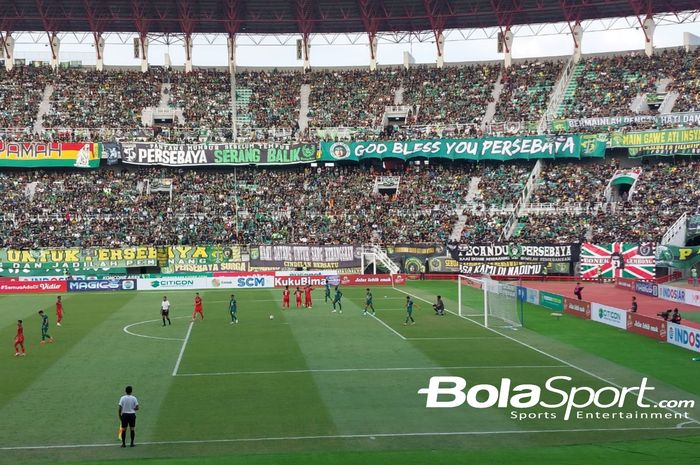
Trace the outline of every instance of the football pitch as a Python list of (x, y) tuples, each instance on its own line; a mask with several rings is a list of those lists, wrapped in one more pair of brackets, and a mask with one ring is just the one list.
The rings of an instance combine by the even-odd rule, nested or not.
[[(524, 308), (525, 328), (491, 330), (481, 326), (482, 293), (469, 287), (463, 290), (469, 318), (457, 317), (457, 283), (427, 280), (398, 287), (373, 287), (376, 316), (362, 316), (365, 289), (344, 287), (342, 313), (332, 313), (321, 289), (315, 289), (313, 309), (281, 309), (281, 290), (235, 290), (240, 324), (229, 325), (228, 300), (232, 290), (202, 291), (205, 320), (191, 323), (194, 291), (64, 294), (64, 326), (55, 327), (54, 295), (0, 296), (0, 338), (7, 347), (0, 359), (0, 464), (104, 462), (139, 464), (192, 463), (214, 464), (331, 463), (504, 463), (513, 464), (668, 463), (675, 458), (690, 463), (700, 462), (700, 362), (693, 362), (691, 352), (630, 333), (568, 316), (553, 317), (547, 309), (528, 304)], [(470, 407), (426, 408), (426, 397), (417, 390), (428, 387), (431, 376), (452, 376), (467, 379), (467, 389), (480, 383), (502, 387), (502, 378), (512, 379), (509, 395), (517, 384), (544, 385), (551, 377), (570, 377), (572, 382), (559, 384), (564, 391), (572, 385), (608, 390), (602, 396), (611, 396), (615, 388), (638, 386), (644, 376), (653, 388), (640, 401), (652, 407), (638, 408), (633, 398), (622, 407), (604, 410), (591, 406), (576, 409), (565, 420), (565, 408)], [(117, 401), (129, 383), (140, 401), (135, 448), (120, 449), (117, 437)], [(12, 343), (17, 319), (24, 319), (27, 357), (13, 357)], [(47, 310), (55, 343), (40, 346), (39, 309)], [(165, 293), (170, 299), (172, 326), (162, 327), (158, 305)], [(404, 326), (406, 295), (416, 300), (415, 325)], [(450, 314), (435, 316), (430, 304), (440, 293)], [(553, 404), (562, 396), (542, 391), (543, 399)], [(482, 389), (475, 400), (485, 402), (490, 394)], [(602, 411), (618, 413), (614, 418), (595, 417)], [(639, 412), (659, 414), (640, 419)]]

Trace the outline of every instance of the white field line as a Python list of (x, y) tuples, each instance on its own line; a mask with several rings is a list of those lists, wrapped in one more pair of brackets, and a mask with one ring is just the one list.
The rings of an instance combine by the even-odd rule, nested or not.
[(368, 372), (385, 372), (408, 371), (458, 370), (461, 369), (500, 369), (504, 368), (523, 369), (565, 368), (570, 368), (566, 365), (523, 365), (507, 366), (500, 365), (496, 366), (463, 366), (441, 367), (392, 367), (370, 368), (348, 368), (326, 369), (311, 369), (289, 370), (267, 371), (250, 371), (228, 372), (194, 373), (179, 373), (175, 376), (188, 377), (219, 376), (254, 375), (283, 374), (323, 373), (345, 373)]
[(444, 340), (497, 340), (501, 338), (494, 336), (475, 336), (473, 337), (407, 337), (406, 340), (423, 341), (428, 341), (437, 340), (435, 341)]
[[(458, 317), (463, 319), (514, 342), (543, 355), (577, 370), (587, 375), (597, 379), (605, 383), (623, 390), (623, 386), (565, 360), (517, 339), (507, 335), (495, 329), (486, 326), (479, 322), (467, 317), (459, 315), (452, 311), (445, 309), (448, 312)], [(429, 303), (431, 302), (423, 298), (402, 290), (394, 286), (395, 290), (425, 302)], [(667, 407), (660, 407), (675, 414), (683, 414), (675, 409)], [(645, 396), (642, 398), (648, 401), (657, 407), (659, 403)], [(692, 417), (688, 417), (694, 423), (700, 425), (700, 421)]]
[[(479, 431), (428, 432), (388, 433), (358, 434), (324, 435), (266, 437), (198, 440), (154, 441), (139, 442), (137, 446), (186, 445), (236, 443), (270, 442), (319, 440), (331, 440), (344, 439), (348, 440), (365, 439), (374, 440), (378, 438), (428, 437), (508, 435), (545, 434), (558, 433), (562, 434), (571, 433), (575, 434), (603, 432), (650, 431), (677, 431), (677, 427), (632, 427), (630, 428), (603, 428), (569, 429), (513, 430)], [(69, 449), (77, 449), (119, 447), (119, 442), (107, 443), (79, 444), (52, 445), (0, 446), (0, 451), (46, 450)], [(700, 427), (692, 427), (686, 429), (700, 429)]]
[(176, 376), (182, 359), (189, 339), (193, 325), (194, 325), (194, 321), (191, 321), (190, 323), (184, 340), (178, 357), (174, 368), (171, 376)]
[[(160, 340), (165, 340), (182, 341), (185, 339), (179, 338), (175, 338), (154, 336), (150, 336), (136, 333), (129, 330), (131, 327), (143, 324), (156, 322), (158, 321), (162, 321), (162, 319), (155, 319), (151, 320), (147, 320), (130, 324), (124, 327), (123, 330), (126, 333), (130, 335), (144, 338)], [(180, 317), (174, 317), (171, 319), (191, 318), (186, 316), (182, 316)]]
[(375, 320), (379, 322), (393, 333), (398, 336), (403, 340), (406, 340), (406, 337), (405, 337), (392, 328), (387, 324), (383, 321), (374, 315), (370, 314), (368, 315), (375, 319)]

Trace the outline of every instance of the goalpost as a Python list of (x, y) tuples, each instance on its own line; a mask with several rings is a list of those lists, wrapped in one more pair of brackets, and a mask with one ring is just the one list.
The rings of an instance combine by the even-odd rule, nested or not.
[(458, 315), (466, 317), (483, 317), (485, 327), (517, 328), (522, 326), (523, 321), (522, 314), (522, 303), (518, 297), (517, 286), (512, 284), (496, 281), (487, 276), (476, 278), (468, 276), (458, 275)]

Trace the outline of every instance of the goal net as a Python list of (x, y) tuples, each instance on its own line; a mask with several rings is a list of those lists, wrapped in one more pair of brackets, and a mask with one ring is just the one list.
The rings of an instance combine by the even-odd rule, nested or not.
[(485, 326), (495, 328), (516, 328), (522, 326), (522, 307), (518, 300), (517, 286), (507, 283), (494, 280), (487, 276), (477, 278), (460, 275), (458, 279), (458, 307), (459, 315), (472, 318), (482, 319)]

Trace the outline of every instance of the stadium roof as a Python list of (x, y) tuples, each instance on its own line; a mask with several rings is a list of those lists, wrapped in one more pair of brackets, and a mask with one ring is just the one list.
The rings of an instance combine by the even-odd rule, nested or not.
[(698, 9), (698, 0), (336, 0), (115, 0), (0, 0), (0, 30), (5, 31), (89, 32), (186, 33), (208, 33), (291, 34), (418, 31), (477, 28), (526, 24), (569, 22), (595, 19), (632, 16), (643, 17), (658, 13), (671, 13)]

